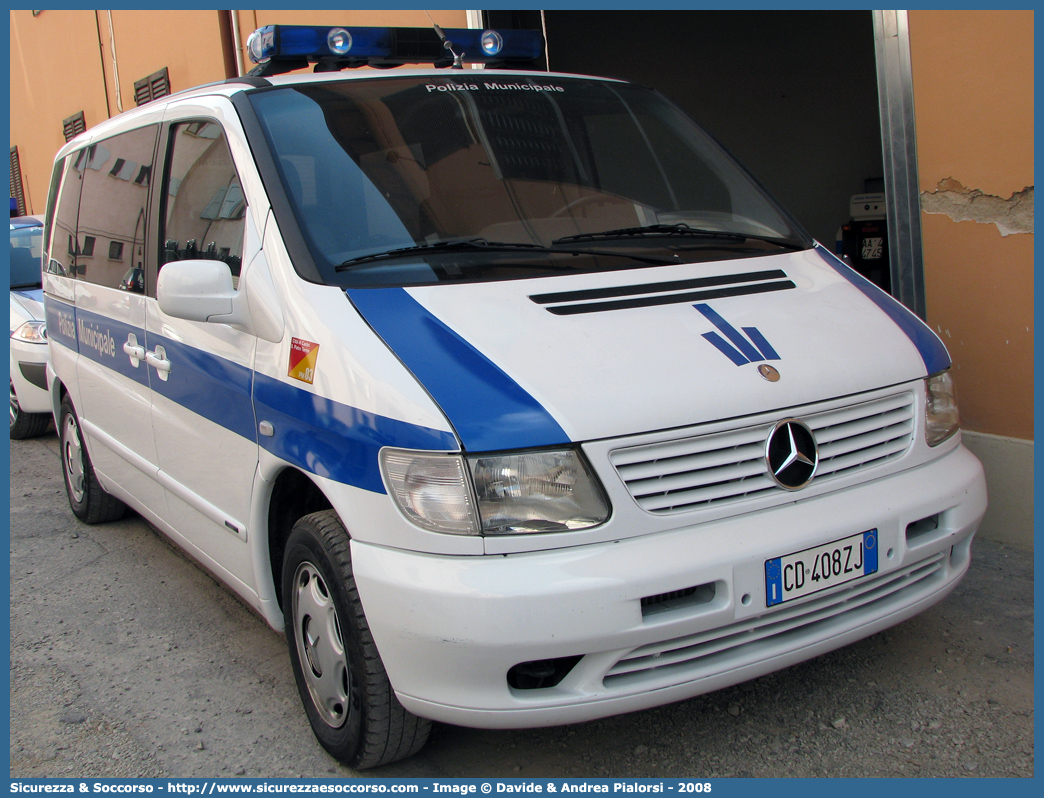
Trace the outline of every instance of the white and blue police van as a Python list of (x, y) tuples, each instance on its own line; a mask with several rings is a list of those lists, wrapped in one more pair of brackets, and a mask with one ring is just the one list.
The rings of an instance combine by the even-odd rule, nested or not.
[[(961, 444), (948, 352), (929, 327), (818, 244), (718, 144), (659, 93), (627, 82), (526, 70), (543, 48), (539, 34), (516, 31), (271, 27), (254, 32), (252, 75), (175, 94), (106, 121), (69, 142), (57, 155), (46, 213), (44, 268), (51, 393), (69, 499), (75, 516), (89, 523), (118, 518), (129, 505), (284, 633), (302, 701), (317, 739), (334, 756), (357, 769), (395, 761), (421, 749), (434, 721), (483, 728), (536, 727), (590, 720), (689, 698), (797, 663), (892, 626), (942, 599), (964, 575), (986, 500), (982, 466)], [(429, 70), (350, 69), (428, 60)], [(314, 62), (312, 74), (279, 74)], [(473, 59), (485, 69), (447, 69)]]

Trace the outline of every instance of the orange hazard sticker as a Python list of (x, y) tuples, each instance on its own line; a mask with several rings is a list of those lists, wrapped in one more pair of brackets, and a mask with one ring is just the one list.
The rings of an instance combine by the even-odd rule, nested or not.
[(314, 377), (319, 345), (302, 339), (292, 338), (290, 350), (288, 376), (307, 383), (312, 384)]

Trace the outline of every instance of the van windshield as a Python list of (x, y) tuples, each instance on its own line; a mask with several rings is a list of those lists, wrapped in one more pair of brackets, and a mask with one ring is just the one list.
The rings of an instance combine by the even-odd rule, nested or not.
[(629, 84), (598, 80), (490, 73), (481, 77), (385, 77), (272, 88), (249, 93), (304, 239), (324, 281), (345, 287), (513, 279), (554, 274), (633, 268), (656, 264), (712, 261), (807, 248), (812, 243), (708, 135), (655, 92)]

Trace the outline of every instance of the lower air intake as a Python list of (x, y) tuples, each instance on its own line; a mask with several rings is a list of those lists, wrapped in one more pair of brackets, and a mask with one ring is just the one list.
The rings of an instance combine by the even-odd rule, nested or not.
[(792, 606), (783, 605), (776, 611), (702, 633), (656, 642), (633, 650), (617, 661), (603, 679), (604, 687), (624, 689), (640, 685), (648, 689), (654, 686), (708, 677), (762, 660), (779, 652), (791, 651), (843, 631), (864, 615), (868, 621), (877, 617), (890, 602), (902, 607), (914, 599), (910, 594), (931, 591), (944, 576), (946, 554), (942, 553), (920, 563), (859, 582), (844, 590)]

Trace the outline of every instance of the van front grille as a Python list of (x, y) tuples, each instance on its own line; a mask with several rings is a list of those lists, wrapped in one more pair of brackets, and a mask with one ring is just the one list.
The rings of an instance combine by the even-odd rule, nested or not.
[[(767, 438), (774, 426), (775, 421), (725, 431), (615, 450), (610, 453), (610, 459), (631, 495), (642, 508), (652, 513), (665, 514), (690, 510), (784, 491), (768, 475), (765, 458)], [(815, 477), (816, 484), (862, 469), (872, 468), (898, 458), (910, 448), (916, 426), (914, 394), (908, 391), (805, 416), (798, 411), (788, 414), (804, 421), (813, 432), (819, 448), (819, 464)]]

